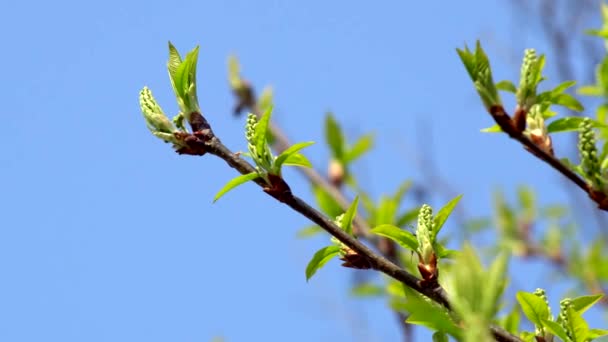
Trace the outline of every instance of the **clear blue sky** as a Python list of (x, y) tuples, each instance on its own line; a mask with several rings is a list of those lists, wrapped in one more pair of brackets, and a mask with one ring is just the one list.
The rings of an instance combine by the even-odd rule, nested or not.
[[(316, 249), (326, 243), (325, 238), (304, 241), (295, 239), (295, 232), (308, 222), (272, 200), (253, 186), (244, 186), (212, 206), (213, 194), (235, 174), (218, 159), (178, 156), (147, 132), (138, 105), (138, 91), (147, 84), (168, 113), (176, 110), (165, 67), (169, 39), (183, 52), (200, 43), (199, 98), (203, 111), (222, 140), (235, 150), (244, 149), (243, 121), (231, 117), (232, 99), (226, 80), (226, 58), (231, 52), (239, 55), (245, 74), (258, 88), (271, 83), (276, 91), (276, 119), (294, 140), (322, 140), (321, 123), (325, 110), (332, 109), (351, 135), (376, 131), (378, 149), (359, 163), (356, 172), (375, 195), (388, 192), (405, 179), (423, 179), (415, 163), (421, 124), (432, 125), (432, 149), (441, 173), (465, 194), (464, 206), (474, 215), (490, 215), (492, 189), (500, 185), (511, 195), (516, 184), (527, 183), (540, 191), (543, 204), (565, 199), (559, 177), (504, 137), (479, 134), (479, 129), (491, 125), (453, 49), (481, 37), (493, 59), (497, 78), (515, 78), (518, 69), (508, 52), (511, 47), (542, 46), (537, 36), (512, 37), (513, 20), (506, 1), (388, 1), (378, 5), (360, 1), (193, 1), (168, 2), (111, 0), (100, 2), (34, 1), (4, 2), (0, 16), (2, 81), (0, 85), (3, 127), (0, 142), (1, 225), (0, 234), (0, 341), (113, 341), (208, 341), (216, 335), (231, 341), (313, 341), (318, 340), (391, 341), (400, 335), (384, 303), (353, 300), (345, 292), (354, 272), (331, 263), (306, 284), (303, 269)], [(328, 152), (319, 144), (307, 151), (314, 163), (324, 169)], [(294, 173), (286, 174), (295, 192), (310, 199), (306, 184)]]

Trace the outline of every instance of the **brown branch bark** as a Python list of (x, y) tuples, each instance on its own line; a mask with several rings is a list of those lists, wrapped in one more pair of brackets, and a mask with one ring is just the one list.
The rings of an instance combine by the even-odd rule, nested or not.
[(595, 191), (586, 184), (586, 182), (559, 160), (547, 152), (525, 136), (522, 130), (518, 129), (511, 118), (502, 106), (497, 105), (490, 108), (490, 113), (503, 132), (507, 133), (511, 138), (516, 140), (522, 144), (526, 149), (538, 158), (548, 164), (568, 179), (586, 193), (597, 205), (600, 210), (608, 211), (608, 196), (601, 192)]

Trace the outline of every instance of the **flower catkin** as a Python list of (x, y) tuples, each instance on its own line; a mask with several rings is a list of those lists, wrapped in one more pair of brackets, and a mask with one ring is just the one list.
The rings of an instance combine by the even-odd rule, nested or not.
[(585, 118), (580, 125), (579, 142), (578, 146), (581, 160), (581, 166), (586, 178), (591, 184), (595, 190), (603, 191), (604, 186), (604, 182), (601, 176), (601, 172), (600, 163), (597, 154), (595, 135), (589, 118)]

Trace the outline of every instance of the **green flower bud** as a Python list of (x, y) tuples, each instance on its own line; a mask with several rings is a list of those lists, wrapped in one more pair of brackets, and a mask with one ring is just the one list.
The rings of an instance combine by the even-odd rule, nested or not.
[(537, 86), (540, 81), (540, 59), (538, 58), (534, 49), (526, 49), (524, 53), (524, 58), (522, 64), (519, 89), (516, 96), (519, 107), (520, 105), (525, 110), (530, 109), (535, 102), (536, 98), (536, 90)]
[(178, 131), (173, 124), (164, 113), (154, 98), (149, 88), (144, 87), (140, 93), (140, 106), (148, 128), (155, 136), (167, 142), (171, 142), (176, 146), (182, 146), (183, 142), (177, 139), (174, 133)]
[(595, 134), (592, 128), (591, 121), (589, 118), (585, 118), (580, 126), (579, 140), (579, 144), (578, 146), (581, 159), (581, 166), (587, 180), (595, 190), (602, 191), (604, 190), (605, 183), (601, 175), (601, 170), (600, 163), (597, 156), (597, 152)]
[(560, 324), (566, 333), (570, 340), (574, 337), (573, 332), (571, 329), (571, 323), (569, 320), (568, 310), (569, 310), (572, 304), (571, 299), (567, 298), (560, 301), (560, 309), (559, 318)]
[(421, 208), (419, 212), (418, 219), (418, 223), (416, 235), (419, 243), (419, 253), (422, 259), (421, 262), (427, 264), (430, 262), (432, 254), (434, 253), (433, 242), (433, 235), (434, 225), (432, 212), (432, 208), (428, 205), (424, 204)]

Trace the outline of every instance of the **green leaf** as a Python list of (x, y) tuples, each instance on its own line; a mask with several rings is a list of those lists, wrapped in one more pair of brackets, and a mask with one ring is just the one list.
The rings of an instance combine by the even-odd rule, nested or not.
[(335, 217), (339, 215), (343, 212), (341, 207), (333, 197), (329, 194), (322, 188), (318, 186), (313, 186), (312, 190), (315, 196), (317, 204), (322, 211), (326, 214), (331, 217)]
[(545, 318), (545, 319), (542, 320), (542, 326), (544, 326), (548, 331), (550, 333), (558, 337), (563, 341), (571, 341), (567, 335), (566, 331), (563, 328), (560, 324)]
[(323, 229), (316, 225), (313, 225), (306, 227), (299, 230), (296, 235), (299, 238), (308, 238), (319, 234), (323, 232)]
[(599, 87), (595, 85), (586, 85), (588, 86), (583, 86), (578, 89), (577, 92), (578, 94), (586, 96), (593, 96), (597, 97), (602, 96), (602, 89)]
[(341, 228), (345, 230), (348, 234), (352, 235), (352, 223), (356, 215), (359, 198), (357, 195), (345, 213), (341, 221)]
[(555, 97), (553, 103), (557, 105), (560, 105), (574, 111), (580, 112), (584, 110), (584, 108), (582, 104), (575, 98), (571, 95), (566, 93), (563, 93)]
[(375, 284), (369, 283), (363, 283), (355, 286), (351, 289), (351, 295), (358, 297), (377, 297), (385, 295), (386, 293), (385, 289), (381, 286)]
[(272, 114), (272, 107), (269, 107), (264, 113), (260, 119), (255, 127), (254, 140), (256, 148), (259, 154), (267, 149), (267, 135), (270, 123), (270, 119)]
[(397, 243), (404, 248), (414, 251), (417, 251), (418, 247), (418, 241), (416, 237), (410, 232), (402, 229), (393, 225), (387, 224), (382, 224), (371, 229), (371, 232), (377, 235), (379, 235), (390, 239)]
[(574, 86), (575, 84), (576, 86), (576, 81), (565, 81), (553, 89), (551, 92), (555, 94), (560, 94), (562, 93), (569, 88)]
[(340, 246), (332, 245), (333, 246), (328, 246), (317, 251), (306, 267), (306, 279), (307, 281), (321, 268), (330, 260), (334, 257), (339, 254), (341, 249)]
[(345, 139), (341, 129), (338, 123), (334, 118), (332, 113), (327, 113), (326, 117), (325, 126), (325, 131), (326, 141), (329, 146), (332, 153), (333, 157), (339, 161), (343, 161), (344, 152), (345, 148)]
[(528, 319), (538, 327), (545, 327), (543, 320), (549, 319), (549, 308), (545, 301), (541, 298), (532, 293), (525, 292), (519, 291), (516, 295), (517, 300), (522, 308), (523, 312)]
[(575, 298), (571, 300), (572, 306), (573, 309), (578, 312), (582, 314), (583, 313), (593, 305), (599, 301), (603, 296), (602, 294), (598, 294), (596, 295), (592, 295), (582, 296)]
[[(548, 133), (554, 133), (572, 131), (579, 131), (580, 123), (586, 118), (580, 117), (565, 117), (556, 120), (550, 123), (547, 127)], [(602, 123), (596, 120), (590, 120), (592, 127), (597, 128), (608, 129), (608, 125)]]
[(502, 80), (504, 81), (501, 81), (496, 84), (496, 88), (499, 90), (515, 93), (517, 92), (517, 88), (516, 87), (512, 82), (507, 80)]
[(434, 247), (436, 251), (437, 255), (440, 259), (446, 258), (450, 259), (455, 257), (458, 255), (459, 251), (445, 248), (444, 246), (438, 243), (434, 246)]
[(496, 124), (490, 127), (479, 130), (483, 133), (497, 133), (502, 132), (502, 130), (498, 124)]
[(451, 200), (443, 207), (442, 207), (434, 218), (433, 239), (434, 240), (444, 224), (447, 219), (461, 199), (463, 195), (462, 194), (457, 196)]
[(589, 332), (589, 328), (587, 323), (579, 312), (576, 311), (571, 307), (567, 309), (566, 313), (568, 317), (568, 324), (572, 333), (572, 340), (575, 342), (583, 342), (587, 341), (588, 334)]
[(281, 167), (290, 156), (307, 147), (315, 143), (312, 141), (308, 141), (310, 142), (305, 142), (297, 143), (291, 146), (281, 153), (276, 159), (274, 164), (277, 171), (280, 170)]
[(454, 322), (445, 308), (425, 299), (424, 297), (408, 287), (404, 287), (403, 292), (404, 290), (407, 300), (404, 304), (405, 307), (410, 314), (406, 322), (413, 324), (421, 325), (437, 331), (444, 332), (459, 340), (462, 334), (462, 330)]
[(284, 166), (295, 166), (311, 168), (312, 166), (311, 162), (303, 155), (299, 153), (294, 153), (290, 155), (289, 155), (283, 163)]
[(602, 329), (590, 329), (589, 331), (588, 338), (592, 340), (596, 339), (599, 337), (605, 336), (608, 335), (608, 330)]
[(510, 313), (502, 319), (501, 320), (501, 325), (504, 329), (513, 334), (517, 334), (519, 330), (520, 320), (520, 312), (517, 306), (513, 304), (513, 307)]
[(344, 163), (347, 164), (352, 162), (359, 158), (368, 151), (372, 148), (374, 137), (370, 133), (359, 138), (355, 143), (349, 150), (344, 153)]
[(216, 194), (214, 198), (214, 202), (215, 202), (225, 194), (236, 187), (249, 181), (254, 180), (260, 177), (260, 176), (257, 172), (254, 172), (242, 175), (241, 175), (232, 179)]
[(416, 219), (420, 210), (420, 207), (415, 207), (405, 212), (397, 218), (396, 224), (398, 227), (402, 227)]
[(173, 45), (171, 42), (168, 43), (169, 47), (169, 59), (167, 65), (168, 70), (170, 77), (171, 83), (175, 89), (175, 85), (174, 80), (175, 74), (179, 66), (182, 62), (182, 60), (177, 50)]

